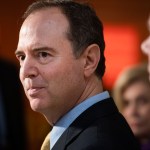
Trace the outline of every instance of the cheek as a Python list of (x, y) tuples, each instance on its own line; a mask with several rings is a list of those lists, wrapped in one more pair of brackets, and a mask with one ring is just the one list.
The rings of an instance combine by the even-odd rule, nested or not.
[(57, 84), (62, 84), (60, 83), (67, 84), (63, 86), (70, 86), (70, 84), (72, 85), (74, 84), (75, 86), (76, 82), (79, 82), (76, 80), (80, 80), (81, 76), (81, 72), (79, 68), (77, 69), (76, 70), (75, 66), (67, 66), (63, 67), (52, 74), (53, 76), (56, 80), (56, 81), (60, 82)]
[[(48, 84), (52, 84), (50, 86), (51, 88), (52, 85), (56, 87), (53, 88), (57, 88), (61, 89), (61, 91), (65, 90), (67, 88), (71, 90), (71, 88), (76, 87), (77, 87), (77, 84), (78, 86), (80, 82), (83, 82), (83, 76), (82, 71), (80, 67), (81, 66), (79, 66), (75, 64), (65, 64), (60, 66), (58, 66), (60, 67), (56, 66), (50, 70), (48, 74), (46, 74), (47, 81), (51, 83)], [(42, 74), (45, 75), (45, 73)], [(72, 86), (73, 85), (75, 86)]]
[(124, 107), (122, 112), (125, 117), (131, 116), (130, 115), (130, 110), (127, 106), (125, 109)]
[(140, 111), (141, 115), (145, 118), (148, 118), (150, 121), (150, 114), (149, 116), (150, 112), (150, 106), (149, 105), (145, 107), (143, 107)]
[[(21, 68), (20, 67), (19, 78), (21, 83), (24, 89), (25, 90), (25, 80), (23, 76)], [(25, 91), (25, 92), (26, 92), (27, 91)]]
[(123, 110), (122, 115), (123, 113), (123, 115), (126, 119), (128, 121), (130, 117), (130, 116), (127, 110)]
[(23, 84), (23, 78), (21, 69), (20, 68), (19, 74), (19, 78), (22, 84)]
[(129, 124), (132, 123), (133, 119), (135, 118), (133, 113), (130, 109), (126, 108), (122, 111), (122, 113), (123, 115)]
[[(68, 81), (71, 77), (74, 77), (78, 75), (79, 75), (80, 71), (81, 73), (81, 69), (80, 65), (81, 66), (78, 62), (79, 61), (72, 61), (74, 62), (70, 61), (66, 61), (65, 63), (65, 60), (62, 64), (62, 62), (54, 65), (54, 66), (51, 67), (51, 70), (49, 67), (49, 72), (48, 74), (57, 80), (57, 78), (59, 78), (63, 80), (68, 77)], [(43, 71), (43, 76), (44, 74), (46, 75)], [(47, 68), (46, 72), (48, 70)]]

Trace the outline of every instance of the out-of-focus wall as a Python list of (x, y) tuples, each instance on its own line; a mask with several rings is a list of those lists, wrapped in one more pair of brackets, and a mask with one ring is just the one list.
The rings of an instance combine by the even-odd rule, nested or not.
[[(101, 1), (93, 0), (88, 0), (93, 3), (94, 8), (96, 8), (97, 13), (102, 20), (104, 24), (116, 24), (121, 25), (126, 24), (130, 24), (133, 26), (135, 26), (139, 33), (140, 37), (139, 46), (141, 42), (148, 34), (147, 25), (147, 20), (148, 16), (150, 13), (150, 1), (148, 0), (109, 0), (99, 0)], [(139, 49), (140, 51), (140, 46)], [(142, 53), (141, 54), (142, 56)], [(145, 57), (144, 58), (145, 60)]]

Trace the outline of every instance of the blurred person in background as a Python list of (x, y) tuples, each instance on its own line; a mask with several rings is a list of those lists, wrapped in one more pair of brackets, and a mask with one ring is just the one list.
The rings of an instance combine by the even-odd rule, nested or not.
[(13, 64), (7, 61), (0, 59), (0, 150), (25, 150), (26, 148), (26, 143), (25, 128), (24, 111), (23, 113), (24, 108), (23, 103), (23, 98), (22, 100), (20, 85), (18, 79), (18, 72), (17, 67)]
[(141, 47), (142, 51), (148, 56), (148, 66), (149, 78), (150, 80), (150, 14), (147, 22), (147, 26), (149, 33), (148, 37), (142, 42)]
[(150, 150), (150, 84), (148, 75), (147, 66), (146, 64), (139, 64), (134, 66), (133, 66), (126, 69), (121, 72), (116, 81), (113, 90), (113, 97), (120, 111), (126, 119), (132, 130), (135, 136), (139, 142), (141, 146), (141, 150)]

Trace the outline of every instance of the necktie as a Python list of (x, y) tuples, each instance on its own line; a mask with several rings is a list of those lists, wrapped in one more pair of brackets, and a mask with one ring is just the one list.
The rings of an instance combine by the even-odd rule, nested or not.
[(50, 150), (50, 132), (49, 132), (44, 141), (42, 145), (41, 150)]

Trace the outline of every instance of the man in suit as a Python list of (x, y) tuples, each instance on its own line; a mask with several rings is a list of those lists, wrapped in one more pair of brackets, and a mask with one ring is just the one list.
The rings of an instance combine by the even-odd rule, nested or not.
[(50, 149), (55, 150), (100, 150), (98, 149), (107, 150), (137, 150), (138, 148), (137, 144), (132, 132), (127, 123), (120, 113), (118, 111), (112, 99), (107, 91), (103, 91), (102, 78), (105, 71), (105, 61), (104, 52), (105, 44), (103, 36), (103, 27), (101, 22), (96, 15), (94, 10), (89, 6), (85, 4), (80, 4), (76, 2), (63, 0), (57, 1), (42, 0), (31, 4), (24, 15), (24, 21), (20, 30), (18, 45), (15, 53), (20, 63), (20, 79), (23, 85), (26, 94), (29, 100), (32, 109), (43, 114), (49, 123), (49, 124), (53, 126), (50, 136)]
[(25, 150), (26, 148), (26, 143), (24, 115), (23, 112), (23, 102), (21, 96), (21, 92), (20, 85), (18, 79), (18, 72), (16, 66), (9, 62), (4, 60), (0, 59), (0, 149), (3, 150), (11, 150), (15, 149), (16, 150), (21, 150), (19, 149)]

